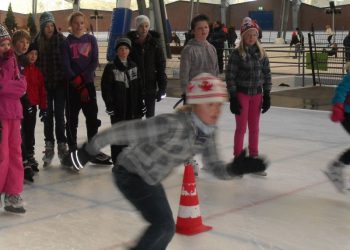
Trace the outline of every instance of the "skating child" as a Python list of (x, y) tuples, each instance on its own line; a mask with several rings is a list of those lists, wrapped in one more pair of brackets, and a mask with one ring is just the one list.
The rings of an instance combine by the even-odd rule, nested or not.
[(44, 167), (49, 167), (54, 157), (55, 139), (56, 137), (57, 144), (58, 158), (61, 160), (67, 153), (65, 130), (65, 121), (64, 117), (66, 98), (67, 86), (67, 82), (64, 76), (62, 62), (62, 52), (61, 48), (65, 38), (56, 28), (54, 16), (49, 12), (43, 12), (40, 17), (40, 31), (38, 35), (35, 39), (39, 52), (37, 65), (44, 76), (47, 96), (47, 116), (44, 123), (45, 151), (42, 159), (44, 163)]
[[(85, 34), (85, 15), (81, 12), (73, 12), (69, 18), (69, 22), (72, 32), (68, 36), (63, 45), (63, 60), (65, 76), (70, 82), (68, 86), (68, 92), (66, 108), (67, 108), (66, 117), (67, 124), (66, 129), (68, 145), (71, 152), (77, 149), (77, 139), (78, 117), (81, 109), (86, 119), (87, 135), (88, 139), (90, 139), (98, 132), (98, 128), (101, 124), (101, 121), (97, 118), (98, 110), (94, 82), (95, 70), (98, 64), (98, 48), (96, 38), (89, 34)], [(101, 152), (91, 162), (98, 164), (104, 164), (108, 165), (112, 164), (109, 157)]]
[(85, 144), (65, 159), (67, 165), (73, 164), (75, 168), (80, 169), (106, 145), (128, 145), (118, 156), (118, 164), (112, 169), (116, 185), (126, 198), (133, 204), (143, 217), (150, 224), (134, 248), (146, 250), (165, 249), (173, 237), (175, 230), (175, 225), (172, 213), (161, 181), (168, 176), (173, 168), (182, 165), (196, 154), (202, 154), (204, 164), (212, 174), (221, 179), (230, 179), (237, 175), (264, 170), (267, 166), (261, 158), (246, 157), (244, 153), (227, 165), (218, 158), (216, 146), (216, 125), (220, 115), (222, 104), (227, 98), (226, 84), (214, 76), (207, 73), (203, 73), (192, 79), (187, 88), (187, 106), (173, 114), (164, 114), (148, 119), (116, 123), (113, 127), (96, 135), (90, 142)]
[[(350, 134), (350, 65), (349, 61), (346, 65), (346, 69), (347, 73), (337, 87), (332, 101), (333, 106), (331, 116), (331, 121), (341, 123), (342, 127)], [(332, 181), (335, 186), (340, 192), (344, 192), (346, 187), (344, 178), (343, 173), (345, 166), (350, 164), (350, 149), (348, 149), (336, 160), (330, 164), (328, 168), (325, 172), (328, 178)]]
[[(24, 159), (32, 169), (35, 172), (39, 172), (38, 163), (34, 157), (35, 153), (34, 147), (35, 145), (35, 131), (37, 111), (37, 105), (40, 109), (39, 116), (43, 123), (46, 117), (47, 99), (44, 78), (39, 68), (35, 64), (37, 60), (38, 56), (38, 49), (34, 43), (32, 43), (26, 53), (27, 60), (27, 64), (24, 69), (23, 73), (26, 78), (27, 84), (27, 94), (32, 112), (24, 112), (24, 116), (22, 126), (23, 135), (25, 139), (23, 143), (25, 148), (24, 153), (25, 151)], [(26, 179), (30, 179), (28, 175)]]
[[(106, 111), (110, 118), (112, 124), (125, 120), (140, 119), (144, 116), (145, 110), (145, 104), (144, 106), (142, 91), (143, 93), (142, 83), (139, 78), (137, 65), (129, 57), (129, 53), (131, 49), (131, 41), (125, 37), (117, 39), (115, 47), (116, 56), (113, 62), (107, 64), (102, 75), (101, 86), (102, 96), (106, 106)], [(115, 165), (117, 157), (124, 147), (119, 145), (112, 145), (111, 149), (112, 160)]]
[[(248, 125), (249, 131), (249, 155), (254, 157), (259, 155), (258, 145), (259, 139), (259, 130), (260, 112), (264, 113), (268, 111), (270, 107), (270, 101), (271, 79), (270, 69), (268, 57), (258, 41), (258, 26), (248, 17), (243, 19), (241, 27), (241, 40), (239, 46), (231, 53), (227, 67), (226, 76), (227, 88), (230, 95), (230, 111), (235, 114), (236, 124), (236, 128), (234, 138), (234, 157), (240, 155), (243, 149), (244, 137)], [(266, 172), (261, 173), (261, 175), (266, 176)]]
[[(0, 24), (0, 112), (1, 136), (0, 145), (0, 194), (5, 194), (5, 211), (17, 213), (26, 213), (23, 205), (23, 201), (20, 195), (23, 190), (23, 179), (24, 171), (22, 163), (21, 148), (21, 135), (20, 131), (21, 121), (23, 114), (20, 99), (24, 94), (26, 90), (26, 82), (23, 76), (20, 75), (16, 59), (13, 51), (10, 46), (11, 39), (5, 27)], [(0, 203), (1, 206), (1, 198)]]

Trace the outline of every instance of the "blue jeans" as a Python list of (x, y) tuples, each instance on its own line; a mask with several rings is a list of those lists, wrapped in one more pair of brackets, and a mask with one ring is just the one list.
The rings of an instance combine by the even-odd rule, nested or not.
[(154, 185), (150, 185), (143, 181), (141, 177), (135, 174), (130, 173), (122, 166), (113, 167), (113, 172), (116, 185), (125, 197), (127, 199), (132, 203), (141, 214), (145, 220), (149, 222), (150, 224), (140, 239), (136, 246), (131, 249), (138, 250), (165, 250), (175, 233), (175, 224), (170, 206), (167, 199), (163, 186), (160, 184)]
[(47, 89), (47, 115), (46, 120), (44, 124), (44, 131), (45, 141), (55, 142), (54, 133), (54, 118), (55, 120), (55, 132), (57, 143), (66, 143), (65, 128), (65, 121), (64, 114), (65, 108), (66, 90), (63, 86), (59, 88), (51, 89)]

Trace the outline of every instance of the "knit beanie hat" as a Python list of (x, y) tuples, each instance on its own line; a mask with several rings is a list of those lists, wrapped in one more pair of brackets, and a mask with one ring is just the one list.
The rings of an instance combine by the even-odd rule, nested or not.
[(0, 43), (6, 40), (12, 41), (11, 40), (11, 38), (8, 32), (5, 27), (1, 24), (0, 25)]
[(249, 30), (253, 29), (256, 30), (256, 31), (258, 35), (259, 29), (257, 23), (253, 21), (250, 17), (247, 17), (243, 18), (240, 30), (241, 37), (243, 37), (244, 33), (248, 31)]
[(40, 27), (41, 30), (45, 28), (45, 25), (49, 22), (55, 23), (55, 19), (53, 15), (51, 14), (53, 13), (47, 12), (43, 12), (39, 19)]
[(186, 100), (188, 104), (200, 104), (214, 102), (223, 102), (227, 101), (227, 95), (228, 97), (226, 85), (223, 81), (216, 77), (208, 73), (201, 73), (193, 78), (190, 82), (187, 87), (186, 94)]
[(129, 39), (125, 37), (121, 37), (117, 39), (115, 43), (115, 50), (116, 50), (121, 46), (123, 45), (128, 47), (130, 50), (132, 46), (131, 43), (130, 39)]
[(136, 17), (135, 20), (136, 30), (141, 24), (145, 23), (149, 23), (147, 24), (150, 25), (150, 21), (148, 17), (145, 15), (140, 15)]
[(31, 43), (29, 46), (29, 47), (26, 53), (24, 54), (27, 54), (34, 50), (38, 51), (38, 47), (36, 43)]

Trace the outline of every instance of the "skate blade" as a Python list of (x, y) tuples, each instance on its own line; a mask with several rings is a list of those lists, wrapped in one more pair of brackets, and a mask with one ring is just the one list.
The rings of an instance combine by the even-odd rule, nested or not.
[(331, 182), (338, 192), (343, 193), (344, 195), (345, 191), (344, 187), (341, 187), (338, 182), (338, 184), (337, 184), (332, 177), (327, 171), (322, 171)]

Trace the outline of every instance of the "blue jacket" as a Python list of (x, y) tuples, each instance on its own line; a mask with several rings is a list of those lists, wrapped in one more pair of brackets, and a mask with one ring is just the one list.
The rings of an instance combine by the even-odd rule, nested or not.
[(347, 73), (339, 84), (336, 89), (335, 92), (334, 96), (332, 100), (332, 104), (343, 103), (344, 105), (344, 110), (346, 113), (350, 113), (350, 72), (348, 73)]

